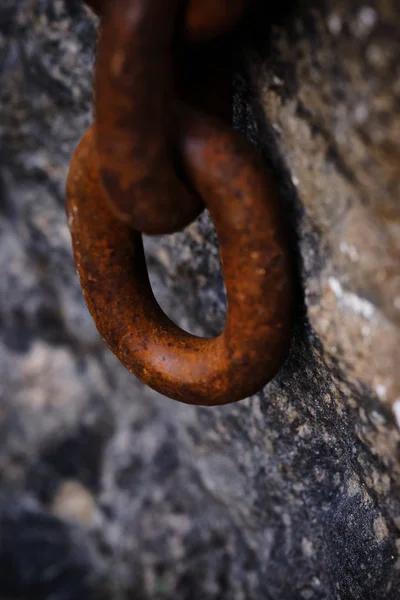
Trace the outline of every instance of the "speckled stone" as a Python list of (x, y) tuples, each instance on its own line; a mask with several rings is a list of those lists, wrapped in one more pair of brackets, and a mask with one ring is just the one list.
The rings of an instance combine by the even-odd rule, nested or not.
[[(400, 6), (396, 0), (339, 0), (283, 1), (272, 17), (268, 0), (250, 20), (238, 46), (235, 123), (257, 145), (276, 172), (293, 239), (293, 255), (298, 275), (298, 308), (290, 355), (277, 378), (256, 396), (235, 405), (209, 409), (181, 405), (149, 391), (133, 378), (104, 347), (84, 306), (74, 267), (64, 209), (64, 187), (69, 155), (90, 121), (96, 19), (78, 0), (2, 0), (0, 12), (0, 596), (38, 600), (121, 600), (400, 600), (400, 435), (390, 408), (399, 396), (399, 202)], [(181, 234), (145, 241), (152, 282), (160, 303), (176, 322), (197, 334), (215, 334), (224, 325), (225, 301), (215, 234), (206, 214)], [(91, 518), (75, 518), (59, 509), (60, 493), (72, 484), (91, 501)]]

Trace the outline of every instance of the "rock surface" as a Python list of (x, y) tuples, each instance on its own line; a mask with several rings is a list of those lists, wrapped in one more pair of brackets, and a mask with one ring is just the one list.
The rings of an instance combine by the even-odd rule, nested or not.
[[(400, 309), (399, 241), (400, 71), (400, 7), (396, 0), (283, 2), (272, 18), (268, 1), (249, 20), (243, 43), (247, 50), (237, 78), (236, 123), (258, 146), (275, 169), (295, 241), (293, 251), (301, 284), (291, 353), (277, 378), (256, 396), (233, 406), (209, 409), (181, 406), (141, 386), (102, 345), (84, 305), (72, 260), (64, 207), (64, 184), (70, 153), (91, 119), (91, 89), (96, 20), (77, 0), (4, 0), (0, 7), (0, 401), (0, 596), (6, 598), (52, 599), (279, 600), (400, 600), (400, 436), (389, 407), (400, 395), (398, 364)], [(221, 328), (226, 310), (215, 235), (206, 214), (181, 234), (146, 242), (153, 287), (164, 308), (179, 324), (198, 334), (214, 334)]]

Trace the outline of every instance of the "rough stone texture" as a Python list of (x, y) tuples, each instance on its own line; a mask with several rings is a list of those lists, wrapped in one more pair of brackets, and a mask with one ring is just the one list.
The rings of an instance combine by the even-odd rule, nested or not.
[[(363, 3), (336, 0), (312, 5), (326, 5), (315, 12), (311, 7), (307, 18), (293, 18), (285, 29), (272, 27), (267, 60), (265, 46), (261, 46), (261, 59), (252, 55), (251, 68), (260, 101), (273, 128), (275, 140), (289, 170), (303, 209), (298, 228), (303, 261), (303, 278), (309, 319), (329, 358), (338, 363), (353, 384), (367, 386), (388, 406), (400, 398), (400, 373), (398, 369), (400, 338), (400, 103), (399, 38), (400, 6), (397, 1)], [(313, 251), (308, 253), (307, 236), (315, 240)]]
[[(0, 6), (0, 129), (1, 133), (0, 244), (0, 596), (6, 598), (52, 599), (279, 600), (398, 600), (400, 596), (400, 436), (388, 406), (400, 395), (398, 375), (399, 315), (399, 197), (400, 6), (396, 0), (283, 2), (271, 28), (268, 1), (248, 23), (246, 64), (237, 80), (236, 121), (274, 165), (292, 229), (294, 258), (300, 275), (298, 311), (291, 353), (277, 379), (255, 397), (233, 406), (199, 410), (162, 398), (137, 382), (103, 346), (85, 309), (72, 262), (69, 236), (63, 209), (65, 176), (70, 153), (89, 121), (96, 19), (75, 0), (3, 0)], [(206, 215), (184, 233), (146, 243), (153, 284), (162, 305), (177, 322), (196, 333), (215, 334), (224, 320), (224, 295), (214, 234)]]

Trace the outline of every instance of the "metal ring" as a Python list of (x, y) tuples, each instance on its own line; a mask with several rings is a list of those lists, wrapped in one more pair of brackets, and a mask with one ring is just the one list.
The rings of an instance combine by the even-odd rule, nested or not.
[[(175, 145), (175, 133), (178, 119), (174, 85), (176, 75), (173, 71), (173, 45), (179, 0), (115, 0), (104, 5), (104, 17), (98, 45), (96, 72), (95, 114), (97, 149), (100, 165), (100, 175), (110, 203), (119, 218), (138, 231), (153, 234), (168, 233), (179, 230), (195, 219), (204, 207), (201, 198), (177, 173), (176, 167), (178, 162)], [(195, 32), (205, 30), (207, 23), (215, 33), (230, 27), (244, 7), (244, 0), (235, 0), (230, 10), (225, 2), (213, 4), (208, 0), (202, 7), (198, 1), (189, 13), (189, 24)]]
[(216, 120), (189, 112), (182, 117), (179, 134), (180, 151), (189, 180), (203, 198), (217, 230), (227, 293), (228, 309), (225, 328), (220, 336), (210, 339), (196, 337), (178, 328), (163, 312), (154, 298), (148, 278), (141, 235), (119, 221), (110, 211), (101, 186), (93, 127), (89, 129), (74, 154), (67, 186), (69, 222), (73, 240), (74, 255), (86, 301), (97, 327), (105, 341), (126, 367), (144, 382), (162, 394), (186, 403), (205, 405), (227, 404), (258, 392), (276, 373), (287, 351), (290, 335), (292, 296), (289, 259), (279, 203), (272, 175), (244, 138)]

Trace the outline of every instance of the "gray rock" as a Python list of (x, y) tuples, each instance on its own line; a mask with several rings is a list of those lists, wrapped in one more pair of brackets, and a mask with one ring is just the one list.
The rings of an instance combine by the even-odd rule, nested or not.
[[(70, 154), (90, 120), (96, 19), (76, 0), (3, 0), (0, 7), (0, 130), (1, 134), (0, 241), (0, 596), (51, 600), (79, 598), (209, 600), (400, 600), (400, 498), (399, 433), (389, 407), (400, 397), (398, 370), (400, 277), (399, 272), (399, 36), (400, 10), (396, 0), (346, 1), (285, 2), (271, 15), (270, 2), (261, 2), (260, 13), (250, 18), (242, 42), (246, 52), (238, 67), (235, 121), (273, 165), (292, 231), (294, 260), (299, 274), (298, 308), (290, 355), (277, 378), (256, 396), (235, 405), (209, 409), (181, 405), (158, 395), (137, 382), (104, 347), (84, 306), (73, 263), (64, 209), (64, 185)], [(183, 233), (145, 241), (153, 286), (163, 308), (181, 325), (197, 334), (215, 334), (223, 326), (225, 303), (215, 235), (206, 213)]]

